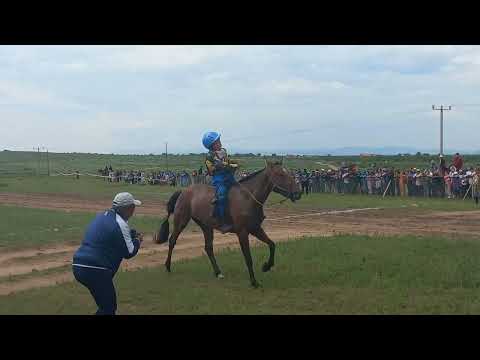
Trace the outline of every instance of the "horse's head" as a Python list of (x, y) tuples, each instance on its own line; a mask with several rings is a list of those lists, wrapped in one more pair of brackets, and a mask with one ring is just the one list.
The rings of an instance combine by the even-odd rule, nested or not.
[(296, 182), (294, 178), (283, 165), (283, 161), (276, 161), (274, 162), (266, 161), (266, 168), (269, 178), (273, 185), (273, 191), (280, 194), (285, 197), (289, 199), (293, 202), (301, 198), (301, 190), (299, 186)]

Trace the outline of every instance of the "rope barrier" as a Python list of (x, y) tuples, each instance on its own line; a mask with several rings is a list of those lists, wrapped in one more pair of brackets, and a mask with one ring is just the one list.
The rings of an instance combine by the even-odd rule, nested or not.
[(82, 176), (88, 176), (97, 177), (106, 178), (110, 178), (110, 176), (105, 176), (88, 173), (56, 173), (58, 174), (53, 174), (50, 176), (77, 176), (75, 175)]
[(357, 209), (341, 210), (337, 210), (321, 212), (310, 213), (306, 214), (292, 215), (279, 218), (271, 219), (266, 219), (263, 221), (278, 221), (293, 218), (305, 217), (310, 216), (316, 216), (327, 215), (343, 213), (348, 213), (364, 211), (375, 210), (379, 210), (383, 209), (378, 207), (376, 208), (365, 208)]
[[(73, 176), (78, 174), (75, 173), (67, 174), (63, 173), (56, 173), (58, 174), (53, 174), (49, 176)], [(81, 175), (80, 173), (79, 175)]]

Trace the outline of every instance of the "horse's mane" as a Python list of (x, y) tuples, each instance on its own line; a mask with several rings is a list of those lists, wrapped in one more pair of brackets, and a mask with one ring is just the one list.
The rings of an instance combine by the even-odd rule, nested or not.
[(265, 168), (263, 169), (261, 169), (254, 172), (250, 174), (245, 177), (238, 180), (239, 184), (240, 183), (244, 182), (254, 177), (265, 170)]

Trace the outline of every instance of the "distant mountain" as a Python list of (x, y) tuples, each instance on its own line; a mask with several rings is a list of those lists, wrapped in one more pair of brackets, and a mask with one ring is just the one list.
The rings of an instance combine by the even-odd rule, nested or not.
[(264, 150), (256, 151), (236, 151), (241, 153), (247, 152), (267, 154), (275, 153), (280, 154), (319, 155), (348, 156), (350, 155), (355, 156), (364, 153), (370, 153), (380, 155), (396, 155), (400, 153), (407, 153), (414, 154), (419, 151), (423, 153), (436, 153), (431, 151), (407, 147), (344, 147), (340, 148), (310, 148), (296, 149), (292, 148), (276, 149), (268, 151)]
[[(415, 154), (418, 152), (432, 154), (438, 154), (438, 149), (422, 149), (411, 147), (394, 146), (386, 147), (369, 147), (357, 146), (359, 147), (351, 146), (353, 147), (329, 148), (306, 148), (300, 149), (288, 148), (268, 150), (258, 150), (232, 149), (231, 152), (244, 153), (253, 153), (270, 154), (274, 153), (280, 155), (288, 154), (309, 155), (327, 155), (329, 154), (333, 156), (357, 156), (363, 153), (367, 153), (379, 155), (393, 155), (409, 153), (407, 154)], [(480, 154), (480, 151), (465, 150), (457, 149), (450, 149), (448, 148), (444, 150), (445, 154), (452, 154), (458, 152), (465, 155), (468, 154)]]
[(419, 151), (423, 153), (431, 153), (431, 151), (425, 150), (420, 150), (415, 148), (407, 147), (403, 147), (397, 146), (399, 147), (344, 147), (335, 149), (331, 149), (329, 153), (332, 155), (339, 155), (343, 156), (352, 155), (358, 155), (364, 153), (369, 153), (379, 155), (396, 155), (400, 153), (402, 154), (407, 153), (414, 154)]
[[(234, 147), (228, 148), (230, 154), (254, 154), (269, 155), (273, 154), (284, 155), (311, 155), (324, 156), (328, 155), (337, 156), (357, 156), (361, 154), (389, 155), (406, 154), (410, 154), (414, 155), (418, 152), (434, 155), (438, 154), (438, 149), (420, 149), (412, 147), (393, 146), (387, 147), (374, 147), (350, 146), (352, 147), (330, 148), (290, 148), (268, 149), (261, 149), (238, 148)], [(165, 149), (161, 147), (156, 148), (155, 150), (137, 147), (133, 148), (125, 148), (110, 152), (99, 152), (99, 154), (132, 155), (147, 155), (151, 154), (160, 155), (165, 155)], [(480, 155), (480, 150), (452, 149), (448, 148), (444, 151), (448, 156), (457, 152), (463, 155)], [(172, 155), (177, 154), (205, 154), (205, 151), (196, 149), (192, 151), (179, 151), (174, 146), (170, 147), (168, 153)], [(2, 153), (10, 152), (18, 152), (18, 150), (3, 149)]]

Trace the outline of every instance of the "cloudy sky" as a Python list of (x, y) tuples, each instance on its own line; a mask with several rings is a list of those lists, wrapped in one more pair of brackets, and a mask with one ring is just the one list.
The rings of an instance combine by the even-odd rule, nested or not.
[(211, 129), (220, 131), (228, 150), (241, 152), (311, 152), (315, 150), (348, 147), (408, 147), (420, 149), (438, 149), (439, 111), (431, 111), (432, 104), (454, 105), (453, 109), (445, 114), (445, 149), (480, 150), (480, 46), (0, 46), (0, 123), (2, 127), (0, 149), (31, 150), (33, 146), (44, 146), (55, 152), (148, 153), (162, 153), (167, 141), (170, 153), (202, 152), (201, 139), (203, 132)]

